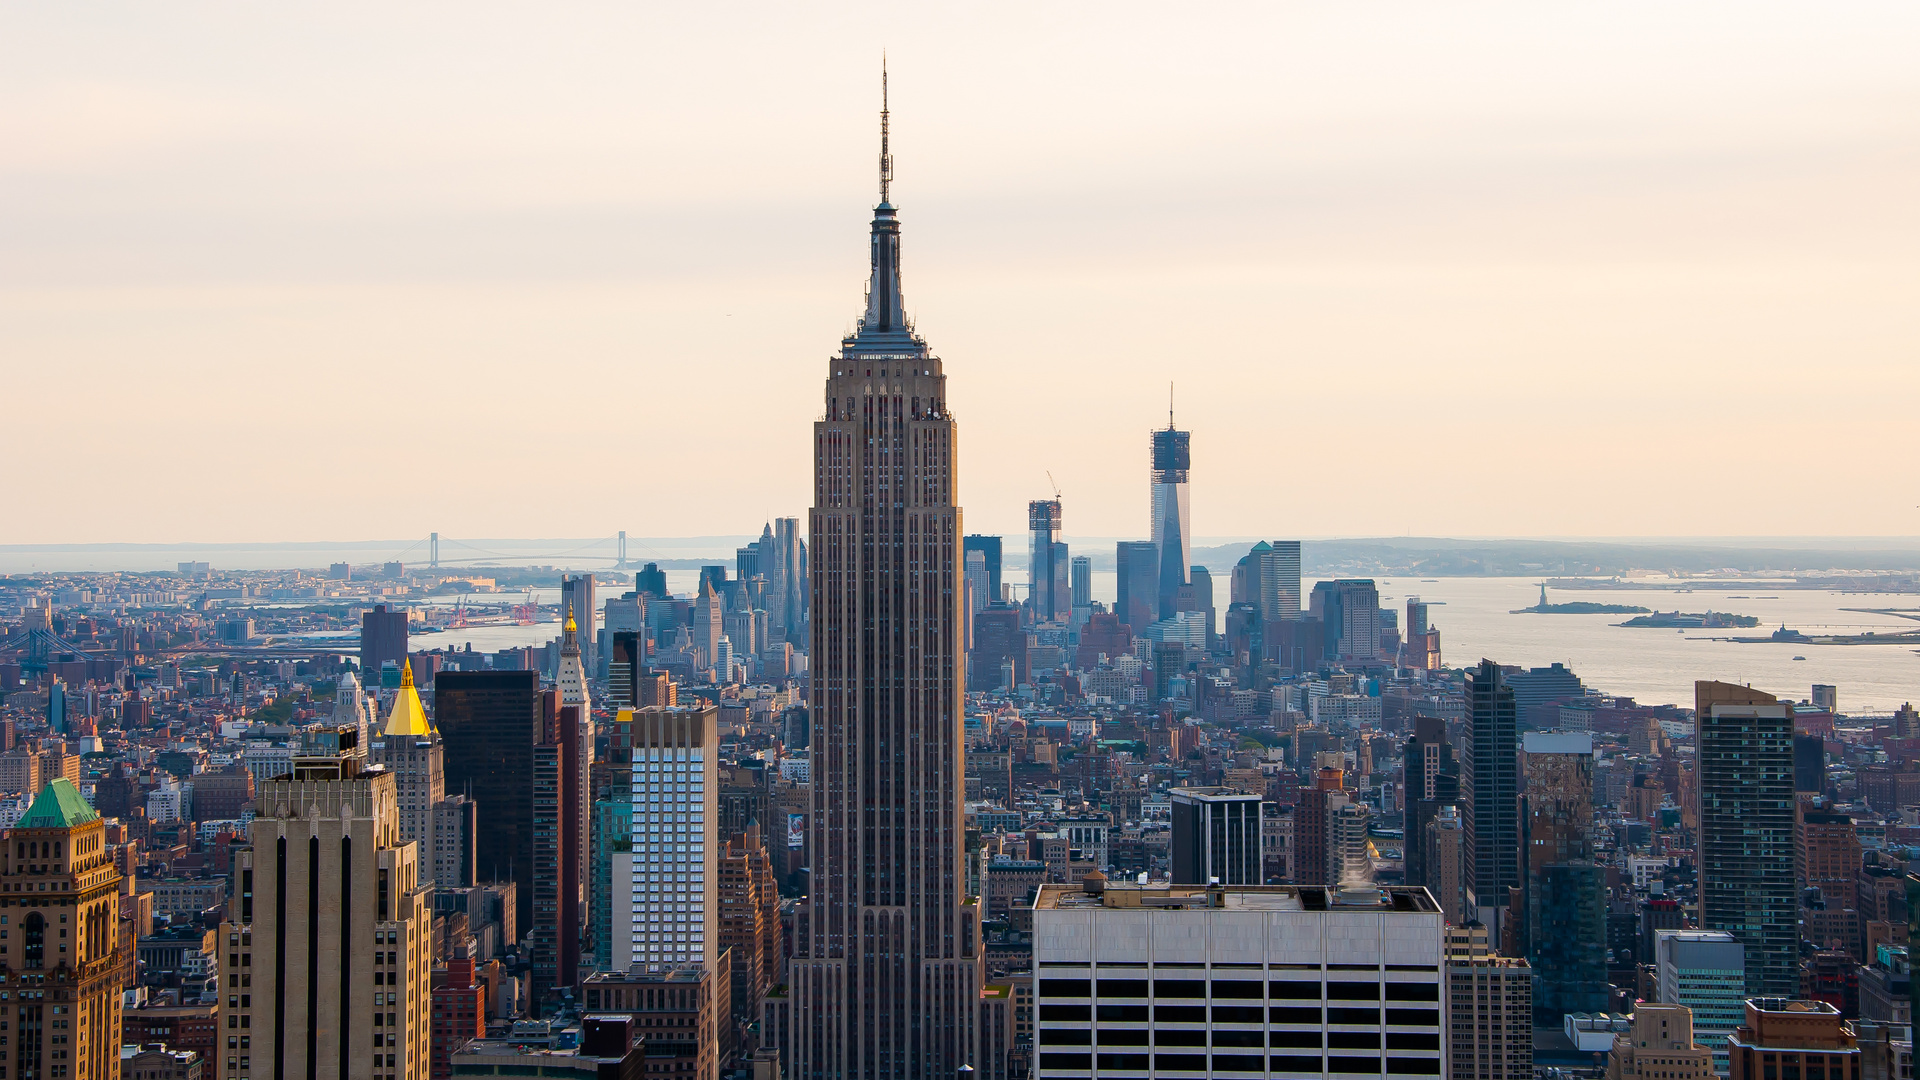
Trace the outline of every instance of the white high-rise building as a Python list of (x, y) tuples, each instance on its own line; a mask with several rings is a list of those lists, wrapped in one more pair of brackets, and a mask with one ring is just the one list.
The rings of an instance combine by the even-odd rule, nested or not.
[[(615, 970), (663, 971), (672, 966), (695, 962), (711, 965), (718, 955), (718, 905), (717, 710), (713, 707), (654, 707), (621, 711), (620, 720), (630, 725), (632, 748), (631, 796), (633, 809), (630, 852), (614, 854), (612, 901), (618, 906), (609, 922), (616, 944), (612, 960)], [(624, 933), (627, 949), (617, 948)]]
[(1304, 886), (1139, 886), (1091, 877), (1082, 885), (1043, 885), (1032, 909), (1038, 1044), (1034, 1075), (1039, 1080), (1100, 1076), (1315, 1077), (1334, 1074), (1441, 1076), (1447, 1056), (1442, 987), (1443, 922), (1425, 889), (1356, 887), (1343, 890)]

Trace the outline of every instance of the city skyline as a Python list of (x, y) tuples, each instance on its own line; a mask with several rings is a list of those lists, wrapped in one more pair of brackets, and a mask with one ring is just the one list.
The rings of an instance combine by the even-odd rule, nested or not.
[[(18, 1080), (454, 1080), (485, 1075), (584, 1080), (1078, 1080), (1096, 1077), (1622, 1078), (1869, 1080), (1912, 1072), (1912, 940), (1920, 937), (1920, 720), (1906, 663), (1920, 642), (1920, 541), (1859, 536), (1911, 497), (1833, 452), (1900, 425), (1917, 258), (1899, 248), (1920, 146), (1890, 103), (1919, 96), (1920, 14), (1796, 19), (1796, 10), (1381, 10), (844, 12), (354, 7), (321, 11), (130, 9), (123, 23), (1, 15), (0, 158), (0, 377), (20, 396), (14, 446), (43, 466), (26, 525), (0, 524), (0, 998)], [(875, 165), (863, 303), (837, 341), (816, 331), (853, 187), (826, 149)], [(410, 530), (408, 542), (10, 543), (7, 529), (293, 531)], [(841, 84), (882, 44), (914, 59), (907, 111), (878, 63), (877, 140), (840, 143)], [(1852, 539), (1726, 537), (1810, 520)], [(67, 558), (158, 560), (155, 571), (42, 567)], [(1133, 395), (1166, 392), (1164, 425), (1133, 426)], [(1580, 542), (1514, 539), (1515, 521), (1580, 530)], [(529, 523), (597, 541), (485, 540)], [(1300, 539), (1355, 521), (1372, 539)], [(278, 551), (319, 566), (252, 568)]]
[[(859, 265), (843, 193), (860, 181), (863, 100), (882, 47), (894, 50), (895, 104), (913, 160), (898, 189), (916, 222), (916, 318), (972, 376), (953, 403), (970, 424), (972, 527), (1011, 536), (1051, 470), (1085, 532), (1142, 536), (1136, 445), (1161, 422), (1169, 366), (1182, 383), (1180, 422), (1198, 441), (1194, 530), (1203, 536), (1298, 533), (1270, 507), (1305, 505), (1313, 487), (1262, 468), (1274, 411), (1327, 455), (1351, 422), (1405, 437), (1339, 441), (1342, 466), (1400, 472), (1412, 452), (1449, 483), (1340, 505), (1333, 534), (1712, 535), (1775, 533), (1785, 504), (1837, 535), (1913, 535), (1920, 511), (1873, 466), (1835, 469), (1804, 445), (1858, 446), (1910, 396), (1912, 331), (1898, 315), (1915, 282), (1912, 115), (1920, 80), (1907, 70), (1920, 22), (1898, 7), (1806, 16), (1778, 7), (1550, 13), (1503, 7), (1481, 21), (1440, 12), (1219, 14), (1217, 25), (1051, 12), (1004, 36), (992, 11), (970, 16), (764, 13), (741, 24), (601, 10), (526, 24), (483, 10), (460, 20), (399, 16), (371, 43), (348, 8), (317, 24), (265, 11), (208, 28), (129, 10), (120, 24), (5, 16), (6, 253), (0, 256), (0, 352), (24, 401), (17, 434), (95, 473), (141, 457), (175, 412), (208, 417), (220, 433), (195, 463), (200, 483), (240, 493), (418, 468), (428, 446), (473, 466), (353, 518), (370, 535), (512, 535), (514, 515), (477, 485), (522, 478), (554, 493), (556, 532), (599, 533), (595, 477), (548, 469), (510, 434), (544, 421), (540, 383), (649, 388), (650, 401), (699, 402), (714, 369), (732, 372), (733, 420), (783, 446), (820, 342), (844, 324)], [(263, 516), (246, 499), (190, 500), (164, 484), (127, 486), (111, 501), (58, 485), (0, 529), (3, 543), (309, 537), (339, 530), (335, 508), (294, 499)], [(664, 442), (623, 495), (645, 503), (690, 471), (733, 477), (674, 503), (703, 532), (747, 533), (805, 500), (803, 456)], [(1697, 448), (1690, 402), (1704, 399), (1734, 415), (1792, 418), (1793, 435)], [(570, 409), (583, 450), (615, 454), (624, 393), (594, 393)], [(997, 386), (1071, 403), (1084, 419), (1034, 426)], [(66, 372), (89, 369), (88, 437), (75, 438)], [(1712, 518), (1694, 512), (1695, 487), (1709, 479), (1723, 495)], [(1579, 501), (1498, 498), (1518, 490), (1580, 490)]]

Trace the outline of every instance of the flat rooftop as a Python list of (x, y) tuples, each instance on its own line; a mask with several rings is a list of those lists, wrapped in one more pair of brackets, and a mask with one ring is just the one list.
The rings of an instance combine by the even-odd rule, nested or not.
[(1050, 884), (1042, 886), (1035, 899), (1034, 910), (1059, 910), (1097, 908), (1164, 910), (1317, 911), (1348, 912), (1408, 912), (1437, 913), (1440, 909), (1425, 888), (1354, 886), (1344, 888), (1294, 885), (1209, 887), (1196, 885), (1138, 884), (1127, 882), (1091, 882), (1078, 885)]

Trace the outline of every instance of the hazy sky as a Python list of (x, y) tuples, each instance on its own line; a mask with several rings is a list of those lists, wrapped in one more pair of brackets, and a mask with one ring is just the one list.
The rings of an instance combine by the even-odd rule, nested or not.
[(0, 543), (251, 539), (738, 534), (808, 506), (808, 441), (830, 355), (861, 309), (875, 171), (880, 54), (889, 55), (908, 305), (949, 372), (969, 529), (1016, 532), (1051, 471), (1065, 492), (1069, 533), (1122, 536), (1147, 530), (1146, 432), (1164, 423), (1169, 379), (1194, 442), (1194, 530), (1201, 535), (1634, 535), (1920, 534), (1920, 488), (1911, 465), (1920, 362), (1920, 5), (1893, 4), (1265, 4), (1195, 13), (1193, 5), (334, 4), (14, 4), (0, 7), (0, 414), (11, 464)]

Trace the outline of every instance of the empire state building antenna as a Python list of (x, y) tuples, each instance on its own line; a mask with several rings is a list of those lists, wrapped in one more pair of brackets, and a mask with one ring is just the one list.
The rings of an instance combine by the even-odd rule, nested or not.
[(883, 52), (883, 107), (881, 113), (881, 145), (879, 162), (880, 196), (883, 205), (889, 202), (890, 186), (893, 175), (893, 161), (888, 148), (889, 132), (888, 81), (885, 57)]

